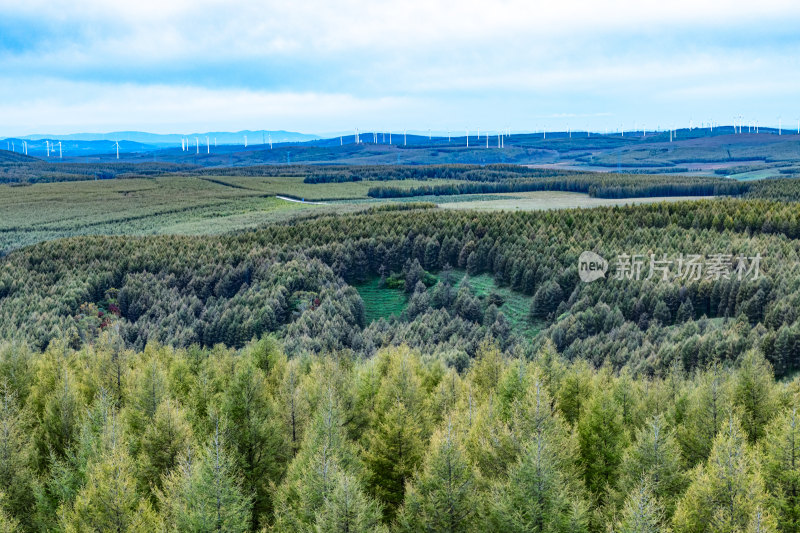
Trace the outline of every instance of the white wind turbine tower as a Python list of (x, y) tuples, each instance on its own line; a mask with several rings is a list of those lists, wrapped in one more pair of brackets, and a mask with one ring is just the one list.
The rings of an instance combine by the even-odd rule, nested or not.
[(63, 159), (62, 146), (62, 144), (60, 140), (58, 144), (59, 146), (59, 158), (62, 159)]
[(217, 139), (218, 138), (214, 137), (214, 143), (216, 149), (217, 147)]
[(778, 133), (780, 137), (782, 129), (781, 117), (779, 117), (779, 122)]
[(270, 148), (271, 150), (273, 149), (273, 145), (271, 137), (271, 135), (270, 133), (268, 137), (269, 141)]
[(468, 149), (469, 145), (469, 130), (467, 129), (465, 130), (466, 134), (466, 146)]
[(115, 141), (116, 151), (116, 158), (118, 161), (119, 157), (119, 145), (118, 141)]
[(403, 140), (404, 138), (404, 146), (407, 145), (407, 131), (408, 130), (404, 129)]
[(208, 136), (206, 136), (207, 146), (207, 154), (210, 154), (210, 140)]
[(244, 135), (244, 147), (247, 148), (247, 135)]
[(184, 142), (184, 138), (181, 138), (181, 147), (182, 151), (185, 151)]
[(50, 146), (49, 141), (46, 140), (47, 156), (49, 159), (50, 155)]
[(199, 138), (197, 137), (195, 138), (196, 142), (196, 154), (199, 154)]

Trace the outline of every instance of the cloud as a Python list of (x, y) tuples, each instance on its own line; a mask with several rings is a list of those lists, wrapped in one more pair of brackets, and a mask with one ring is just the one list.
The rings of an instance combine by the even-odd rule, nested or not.
[[(614, 121), (648, 114), (661, 123), (677, 111), (716, 113), (742, 99), (762, 98), (762, 114), (774, 114), (774, 107), (793, 105), (786, 88), (798, 83), (800, 2), (779, 0), (710, 2), (701, 0), (661, 2), (632, 0), (543, 2), (502, 0), (490, 3), (410, 0), (406, 2), (224, 2), (219, 0), (118, 2), (75, 0), (67, 8), (39, 0), (0, 3), (1, 129), (17, 131), (45, 126), (73, 127), (135, 121), (146, 126), (150, 122), (172, 127), (215, 121), (249, 127), (251, 122), (274, 118), (320, 131), (340, 119), (345, 129), (355, 120), (400, 124), (416, 118), (431, 123), (486, 122), (501, 116), (524, 125), (533, 118), (560, 115), (615, 116)], [(138, 114), (126, 113), (109, 103), (107, 92), (115, 92), (117, 101)], [(281, 102), (281, 109), (273, 109), (268, 102)], [(762, 94), (752, 90), (763, 80)]]

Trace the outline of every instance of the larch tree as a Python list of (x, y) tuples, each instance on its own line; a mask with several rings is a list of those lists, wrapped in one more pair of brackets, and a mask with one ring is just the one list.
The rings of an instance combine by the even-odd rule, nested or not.
[(780, 530), (787, 532), (800, 531), (800, 420), (796, 407), (780, 414), (768, 426), (762, 444), (763, 455), (762, 468), (765, 482)]
[(190, 446), (182, 456), (177, 467), (164, 479), (163, 488), (157, 492), (161, 512), (166, 529), (171, 531), (205, 533), (224, 531), (232, 533), (242, 533), (250, 531), (252, 516), (252, 498), (244, 491), (234, 464), (224, 446), (222, 432), (219, 427), (219, 421), (216, 420), (214, 433), (209, 442), (196, 452)]
[(756, 518), (761, 527), (768, 527), (774, 520), (765, 512), (767, 497), (757, 461), (747, 443), (745, 435), (737, 418), (731, 414), (715, 439), (708, 461), (693, 471), (691, 483), (678, 503), (673, 520), (674, 530), (689, 533), (719, 533), (746, 530)]
[(397, 522), (398, 530), (404, 532), (427, 531), (436, 531), (448, 533), (471, 532), (481, 530), (481, 510), (482, 506), (479, 474), (469, 462), (463, 447), (453, 429), (452, 423), (448, 421), (445, 429), (435, 433), (431, 440), (429, 451), (421, 471), (407, 486), (405, 501), (398, 515)]
[(663, 416), (657, 415), (636, 433), (633, 444), (625, 451), (620, 469), (621, 473), (619, 488), (623, 497), (630, 494), (645, 481), (648, 491), (660, 502), (667, 518), (671, 518), (678, 498), (682, 495), (688, 483), (688, 478), (684, 470), (680, 447), (677, 442), (674, 430), (668, 427)]

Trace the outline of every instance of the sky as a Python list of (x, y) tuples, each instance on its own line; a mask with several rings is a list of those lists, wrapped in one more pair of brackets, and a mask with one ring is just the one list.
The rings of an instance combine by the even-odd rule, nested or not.
[(738, 115), (745, 122), (796, 127), (800, 112), (800, 4), (797, 0), (652, 0), (560, 1), (520, 0), (469, 1), (407, 0), (403, 2), (323, 1), (109, 0), (0, 0), (0, 136), (132, 130), (166, 133), (276, 129), (319, 134), (353, 131), (474, 131), (605, 130), (680, 127), (714, 122), (730, 125)]

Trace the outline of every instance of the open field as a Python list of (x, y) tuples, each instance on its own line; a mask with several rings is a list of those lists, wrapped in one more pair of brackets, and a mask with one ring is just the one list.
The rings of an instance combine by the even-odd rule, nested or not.
[(458, 197), (458, 201), (449, 201), (438, 203), (440, 207), (452, 209), (499, 210), (538, 210), (580, 208), (586, 208), (606, 206), (644, 204), (664, 201), (671, 202), (714, 198), (712, 197), (661, 197), (614, 199), (594, 198), (586, 194), (555, 191), (537, 191), (530, 192), (488, 195), (462, 195)]
[[(313, 212), (345, 212), (359, 209), (356, 205), (328, 206), (282, 200), (274, 196), (280, 195), (317, 201), (332, 198), (364, 198), (372, 182), (358, 182), (338, 184), (305, 184), (302, 177), (275, 177), (269, 178), (247, 177), (188, 177), (169, 176), (149, 179), (124, 179), (44, 183), (21, 187), (0, 186), (0, 252), (41, 241), (82, 234), (216, 234), (245, 229)], [(415, 180), (407, 180), (395, 186), (412, 186)]]

